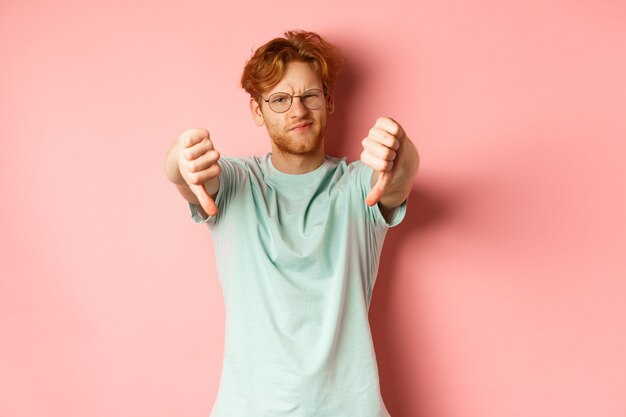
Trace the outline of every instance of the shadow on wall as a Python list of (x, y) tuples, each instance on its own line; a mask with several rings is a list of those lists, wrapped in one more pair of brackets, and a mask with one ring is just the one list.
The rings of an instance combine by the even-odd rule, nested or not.
[(354, 114), (356, 92), (363, 81), (366, 75), (363, 71), (363, 66), (351, 60), (346, 62), (342, 74), (335, 85), (334, 91), (335, 109), (334, 113), (329, 116), (327, 128), (325, 136), (325, 152), (330, 155), (338, 157), (348, 156), (348, 162), (360, 158), (360, 154), (356, 155), (350, 155), (351, 150), (362, 148), (360, 142), (368, 132), (361, 132), (359, 137), (354, 137), (356, 130)]
[[(402, 334), (419, 331), (411, 326), (412, 320), (408, 319), (403, 323), (389, 327), (392, 287), (397, 281), (401, 272), (397, 267), (399, 253), (415, 252), (416, 256), (410, 256), (411, 262), (419, 263), (419, 248), (427, 235), (453, 215), (452, 210), (458, 204), (452, 202), (439, 190), (429, 189), (427, 185), (420, 184), (412, 188), (404, 220), (400, 225), (389, 230), (383, 248), (372, 304), (377, 307), (370, 309), (370, 321), (378, 362), (381, 386), (385, 402), (392, 416), (411, 416), (420, 417), (428, 414), (429, 407), (427, 389), (428, 382), (423, 375), (414, 375), (415, 366), (405, 366), (410, 362), (415, 363), (414, 356), (420, 357), (420, 346), (395, 343), (403, 339)], [(325, 139), (325, 153), (339, 157), (348, 156), (348, 162), (359, 159), (362, 146), (360, 142), (367, 134), (359, 124), (359, 119), (355, 112), (363, 103), (358, 103), (361, 87), (371, 81), (372, 75), (366, 71), (372, 66), (358, 60), (367, 60), (367, 55), (358, 50), (363, 46), (358, 41), (348, 40), (342, 45), (351, 45), (353, 50), (344, 50), (348, 59), (334, 89), (335, 112), (329, 116)], [(407, 279), (420, 280), (416, 275)], [(411, 270), (419, 270), (417, 265)]]
[[(435, 229), (453, 216), (453, 204), (443, 196), (440, 191), (432, 190), (423, 185), (416, 185), (411, 192), (404, 220), (400, 225), (389, 230), (384, 244), (372, 304), (377, 307), (370, 310), (370, 322), (380, 370), (380, 380), (385, 402), (392, 416), (418, 416), (427, 415), (430, 407), (428, 403), (428, 381), (424, 379), (425, 375), (414, 375), (416, 368), (406, 363), (422, 363), (420, 345), (396, 342), (407, 339), (404, 335), (420, 331), (411, 324), (417, 321), (407, 317), (403, 323), (396, 323), (390, 327), (392, 299), (392, 286), (396, 284), (399, 277), (397, 254), (410, 252), (409, 259), (416, 264), (420, 261), (419, 251), (426, 236), (431, 234)], [(413, 281), (423, 279), (417, 275), (405, 278)], [(412, 270), (420, 270), (417, 264)], [(410, 249), (405, 246), (411, 244)], [(420, 303), (416, 298), (415, 303)], [(420, 339), (412, 337), (412, 340)]]

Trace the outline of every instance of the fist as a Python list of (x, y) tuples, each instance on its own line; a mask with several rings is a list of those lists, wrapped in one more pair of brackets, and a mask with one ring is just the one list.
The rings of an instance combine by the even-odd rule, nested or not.
[(384, 117), (380, 117), (369, 131), (368, 136), (362, 140), (363, 150), (361, 157), (361, 161), (378, 173), (378, 177), (377, 181), (368, 194), (366, 198), (366, 204), (371, 206), (377, 203), (380, 199), (393, 178), (394, 170), (397, 160), (399, 150), (402, 142), (406, 136), (402, 128), (397, 122), (390, 118)]
[(201, 129), (190, 129), (182, 133), (177, 140), (178, 154), (178, 167), (181, 175), (196, 197), (207, 214), (212, 215), (217, 214), (217, 207), (207, 191), (205, 184), (212, 179), (216, 178), (220, 173), (220, 168), (217, 162), (220, 157), (219, 151), (215, 150), (208, 131), (200, 128)]

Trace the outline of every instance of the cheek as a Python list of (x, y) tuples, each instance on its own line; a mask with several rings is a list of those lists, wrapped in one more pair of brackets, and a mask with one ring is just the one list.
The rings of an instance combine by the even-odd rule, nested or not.
[(280, 118), (276, 118), (272, 120), (272, 124), (276, 130), (286, 130), (288, 123)]
[(266, 119), (266, 124), (267, 128), (273, 132), (278, 132), (282, 130), (283, 130), (284, 124), (283, 124), (278, 120), (270, 118)]

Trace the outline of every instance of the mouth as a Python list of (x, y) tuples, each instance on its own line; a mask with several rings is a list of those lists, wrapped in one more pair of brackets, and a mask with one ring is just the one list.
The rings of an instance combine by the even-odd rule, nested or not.
[(305, 130), (312, 125), (312, 122), (305, 122), (295, 125), (288, 130), (292, 131), (300, 131)]

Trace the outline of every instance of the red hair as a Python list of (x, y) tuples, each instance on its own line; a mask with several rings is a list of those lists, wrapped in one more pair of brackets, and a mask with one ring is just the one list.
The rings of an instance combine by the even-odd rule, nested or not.
[(241, 79), (241, 87), (254, 98), (258, 99), (262, 93), (269, 90), (279, 83), (282, 78), (286, 68), (286, 64), (292, 61), (300, 61), (312, 64), (320, 77), (326, 92), (332, 92), (334, 84), (340, 74), (344, 59), (339, 49), (314, 32), (308, 32), (300, 30), (284, 32), (285, 38), (276, 38), (257, 48), (245, 65)]

